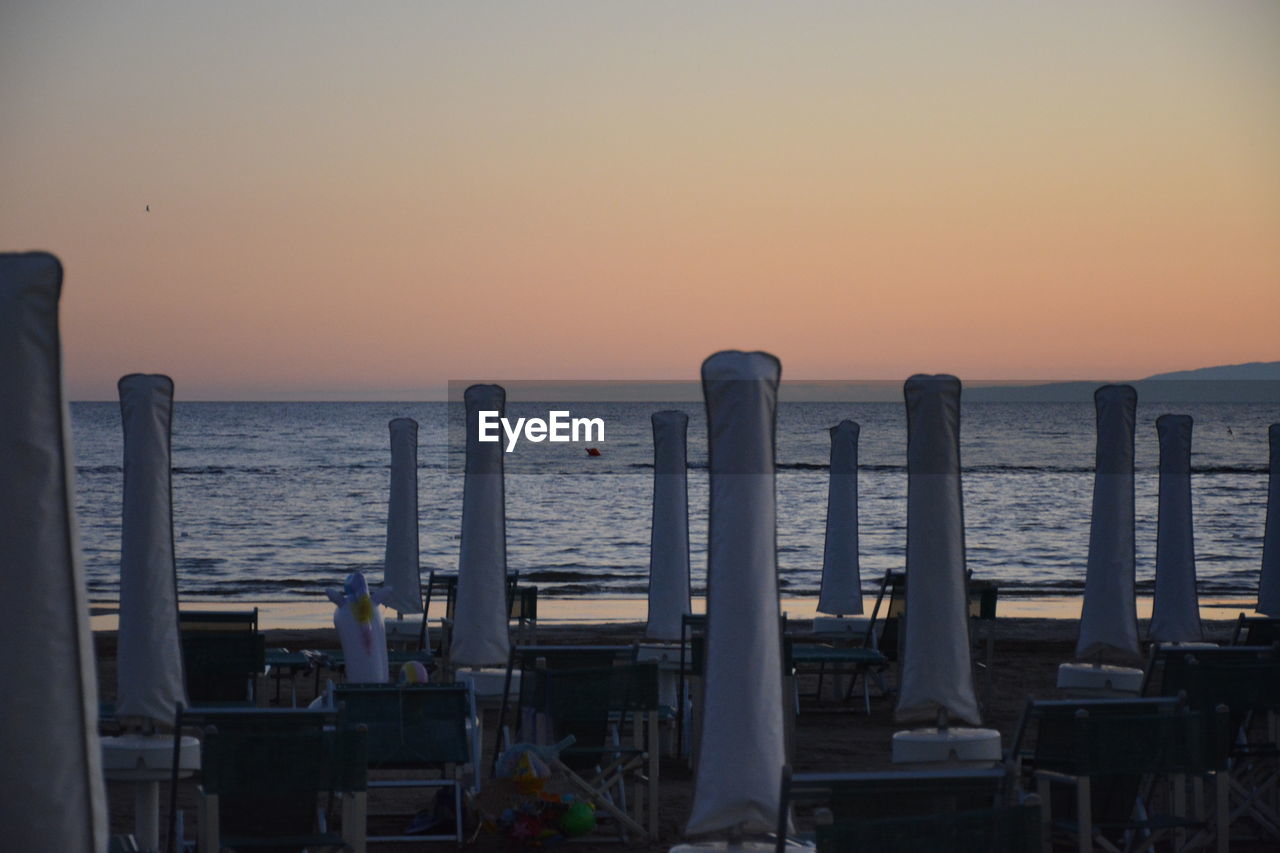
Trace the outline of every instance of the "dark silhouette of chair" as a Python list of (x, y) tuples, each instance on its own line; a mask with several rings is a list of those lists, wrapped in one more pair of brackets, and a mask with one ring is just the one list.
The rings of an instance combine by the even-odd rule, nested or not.
[[(901, 639), (904, 634), (901, 623), (905, 616), (906, 600), (906, 572), (887, 571), (881, 583), (871, 615), (864, 646), (880, 651), (888, 661), (898, 661)], [(889, 600), (885, 602), (886, 594)]]
[[(536, 737), (536, 733), (526, 733), (526, 719), (543, 701), (540, 691), (543, 683), (532, 677), (537, 669), (573, 669), (606, 667), (633, 661), (636, 655), (636, 647), (632, 645), (531, 645), (513, 647), (509, 658), (498, 722), (499, 735), (508, 743)], [(518, 672), (519, 689), (513, 698), (513, 687)], [(496, 766), (497, 754), (491, 763)]]
[(202, 630), (183, 631), (180, 636), (188, 700), (193, 704), (238, 702), (252, 705), (256, 699), (256, 678), (265, 671), (266, 650), (264, 634), (249, 630)]
[(341, 684), (334, 687), (334, 700), (343, 710), (344, 726), (365, 726), (368, 732), (367, 760), (370, 771), (394, 770), (439, 771), (439, 778), (376, 778), (368, 780), (368, 788), (448, 787), (453, 789), (454, 822), (451, 833), (405, 835), (369, 836), (368, 841), (409, 841), (453, 839), (460, 845), (463, 841), (462, 799), (463, 783), (458, 770), (469, 765), (473, 776), (478, 768), (478, 727), (472, 695), (465, 683), (427, 685)]
[(986, 809), (943, 812), (937, 814), (818, 823), (815, 829), (816, 850), (820, 853), (844, 853), (857, 850), (874, 851), (878, 853), (935, 853), (940, 850), (949, 853), (1038, 853), (1042, 848), (1039, 804), (1034, 795), (1027, 804)]
[[(1224, 827), (1226, 790), (1220, 771), (1225, 771), (1229, 737), (1228, 716), (1225, 707), (1211, 713), (1191, 710), (1181, 703), (1152, 704), (1152, 700), (1122, 701), (1115, 706), (1070, 707), (1070, 702), (1040, 708), (1034, 755), (1034, 776), (1041, 804), (1043, 830), (1047, 836), (1073, 840), (1082, 851), (1099, 847), (1114, 851), (1131, 848), (1127, 839), (1143, 837), (1139, 850), (1150, 849), (1168, 833), (1178, 833), (1180, 843), (1188, 832), (1207, 828), (1209, 821), (1186, 815), (1186, 781), (1188, 777), (1212, 778), (1217, 794), (1214, 821)], [(1156, 783), (1169, 782), (1169, 798), (1157, 801)], [(1219, 850), (1225, 850), (1226, 833), (1219, 832)], [(1163, 801), (1172, 805), (1161, 813), (1156, 806)]]
[[(363, 728), (340, 730), (258, 730), (222, 731), (209, 726), (202, 740), (202, 776), (199, 807), (199, 850), (250, 850), (290, 853), (323, 846), (364, 849), (366, 781), (366, 733)], [(327, 809), (321, 805), (327, 795), (343, 795), (340, 829), (331, 829)]]
[(1280, 642), (1280, 618), (1268, 617), (1248, 617), (1241, 612), (1234, 628), (1230, 643), (1234, 646), (1267, 646)]
[(1273, 721), (1280, 712), (1280, 656), (1274, 647), (1231, 646), (1160, 654), (1163, 664), (1158, 687), (1161, 693), (1183, 695), (1190, 706), (1205, 713), (1224, 705), (1229, 710), (1231, 738), (1229, 784), (1231, 800), (1228, 823), (1245, 817), (1267, 838), (1280, 840), (1280, 810), (1276, 801), (1280, 790), (1280, 755)]
[(181, 632), (206, 630), (219, 632), (244, 630), (254, 633), (259, 632), (259, 613), (257, 607), (251, 609), (241, 610), (180, 610), (178, 615), (179, 627)]
[[(879, 849), (875, 847), (855, 848), (845, 846), (836, 840), (845, 832), (890, 834), (896, 830), (888, 826), (875, 830), (861, 825), (865, 821), (886, 820), (916, 821), (930, 815), (989, 810), (1005, 806), (1009, 797), (1009, 776), (1003, 769), (791, 774), (790, 768), (784, 768), (776, 840), (778, 853), (786, 851), (789, 824), (828, 825), (836, 828), (824, 830), (828, 836), (827, 849)], [(817, 809), (808, 813), (803, 821), (798, 805)]]
[[(456, 574), (446, 574), (431, 570), (424, 591), (422, 633), (420, 639), (420, 648), (425, 649), (430, 645), (426, 627), (427, 615), (432, 601), (443, 597), (445, 604), (445, 611), (441, 621), (440, 641), (431, 651), (436, 658), (447, 659), (450, 646), (455, 615), (458, 578)], [(509, 618), (517, 621), (521, 638), (525, 632), (533, 631), (536, 636), (536, 587), (531, 588), (533, 601), (527, 605), (528, 615), (526, 615), (526, 602), (519, 599), (517, 594), (519, 571), (508, 572), (506, 590)]]
[[(551, 742), (559, 742), (571, 736), (574, 742), (559, 753), (554, 763), (586, 797), (618, 822), (622, 834), (629, 830), (647, 838), (656, 837), (658, 810), (658, 668), (654, 661), (582, 668), (537, 668), (527, 677), (532, 683), (527, 691), (522, 680), (522, 703), (527, 699), (530, 705), (521, 707), (543, 718)], [(627, 815), (628, 799), (634, 804), (633, 815)], [(627, 782), (632, 782), (634, 791), (628, 796)], [(647, 816), (647, 826), (639, 823)]]

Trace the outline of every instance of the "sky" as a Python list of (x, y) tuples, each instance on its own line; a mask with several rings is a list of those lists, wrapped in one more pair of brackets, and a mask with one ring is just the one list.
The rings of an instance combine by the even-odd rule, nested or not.
[(966, 379), (1128, 379), (1171, 370), (1280, 358), (1280, 2), (1232, 2), (605, 2), (75, 2), (0, 2), (0, 249), (49, 249), (65, 264), (61, 319), (69, 398), (114, 399), (116, 378), (136, 370), (171, 374), (180, 399), (415, 399), (458, 379), (695, 379), (702, 359), (720, 348), (766, 349), (781, 357), (784, 379), (900, 379), (917, 372), (952, 372)]

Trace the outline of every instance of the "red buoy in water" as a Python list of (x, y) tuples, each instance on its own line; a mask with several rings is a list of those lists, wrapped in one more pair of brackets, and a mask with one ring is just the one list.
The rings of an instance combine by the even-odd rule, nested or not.
[(597, 448), (592, 447), (586, 449), (588, 456), (593, 457), (600, 457), (602, 452)]

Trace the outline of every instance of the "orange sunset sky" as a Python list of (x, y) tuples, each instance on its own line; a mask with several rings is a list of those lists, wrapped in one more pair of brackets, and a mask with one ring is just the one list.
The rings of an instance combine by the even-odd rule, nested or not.
[(791, 378), (900, 378), (917, 371), (949, 371), (967, 379), (1134, 378), (1168, 370), (1280, 357), (1280, 2), (1252, 2), (506, 2), (7, 2), (0, 6), (0, 246), (55, 251), (67, 270), (61, 318), (70, 398), (114, 399), (116, 378), (131, 371), (169, 372), (182, 399), (415, 398), (453, 378), (694, 378), (705, 355), (726, 347), (770, 349)]

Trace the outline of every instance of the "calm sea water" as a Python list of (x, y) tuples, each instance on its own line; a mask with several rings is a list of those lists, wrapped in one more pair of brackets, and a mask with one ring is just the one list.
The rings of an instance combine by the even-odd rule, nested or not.
[[(448, 418), (460, 419), (460, 406), (443, 403), (177, 403), (174, 418), (173, 453), (176, 546), (180, 593), (250, 600), (311, 598), (356, 568), (381, 578), (389, 476), (388, 419), (403, 415), (419, 421), (420, 536), (423, 569), (456, 570), (461, 506), (461, 454)], [(652, 445), (649, 415), (662, 407), (689, 412), (690, 506), (695, 590), (701, 591), (705, 568), (707, 486), (704, 412), (700, 404), (581, 403), (570, 406), (575, 415), (605, 418), (607, 432), (600, 458), (589, 458), (580, 444), (524, 444), (508, 457), (507, 498), (509, 566), (550, 596), (644, 595), (648, 563)], [(968, 564), (976, 576), (998, 580), (1005, 593), (1061, 594), (1081, 588), (1087, 551), (1094, 445), (1094, 414), (1092, 404), (971, 403), (962, 410), (962, 453)], [(782, 403), (778, 421), (778, 562), (786, 594), (817, 594), (823, 547), (830, 427), (844, 417), (860, 422), (860, 525), (863, 587), (869, 592), (885, 569), (902, 567), (905, 538), (905, 416), (901, 403)], [(1158, 445), (1153, 421), (1170, 409), (1194, 416), (1193, 497), (1201, 594), (1253, 592), (1260, 563), (1267, 483), (1267, 424), (1280, 418), (1276, 406), (1247, 404), (1140, 406), (1137, 435), (1138, 581), (1149, 591), (1154, 569)], [(116, 403), (72, 404), (78, 509), (91, 595), (109, 599), (118, 594), (122, 441)], [(545, 416), (548, 404), (509, 404), (508, 415)]]

